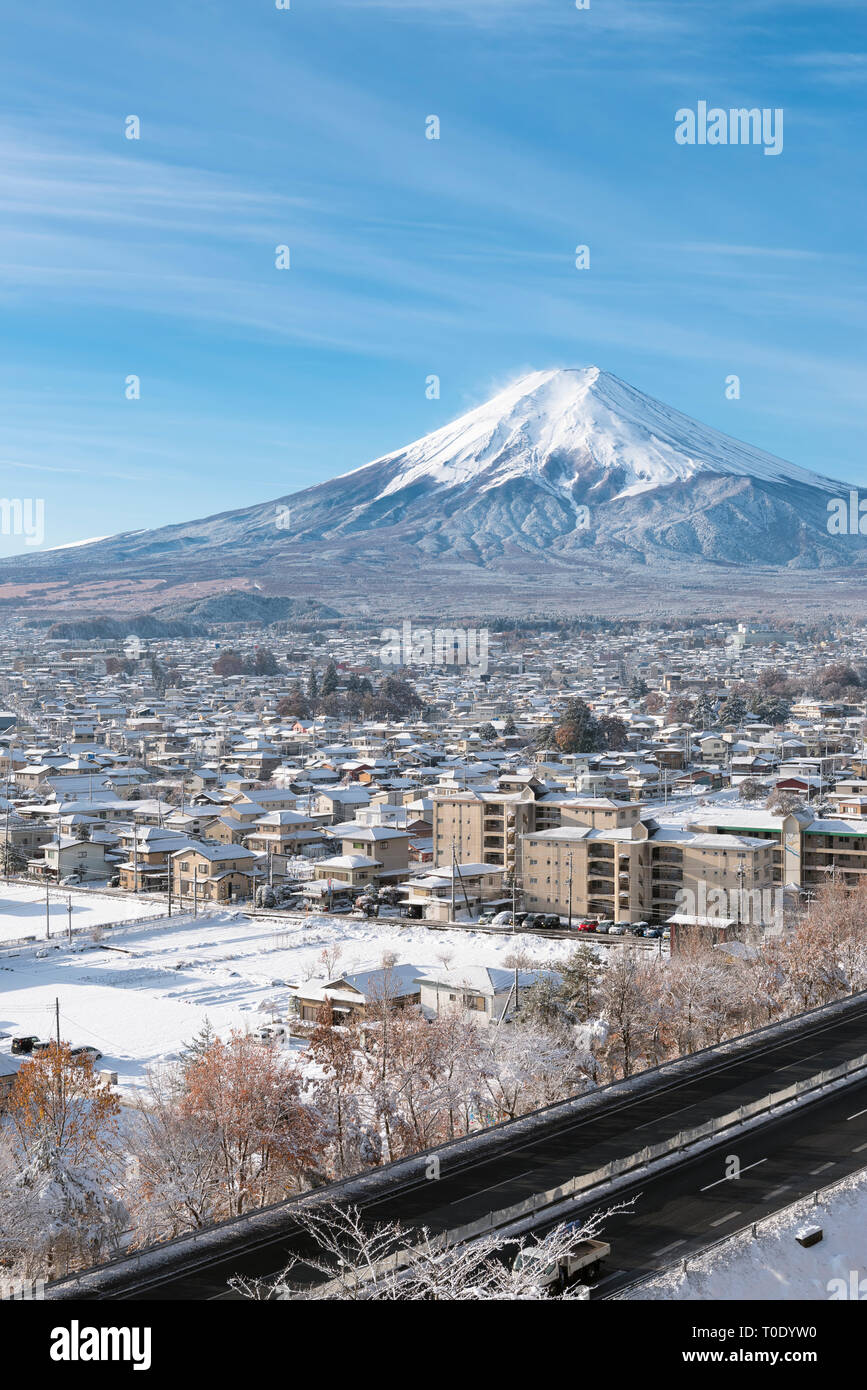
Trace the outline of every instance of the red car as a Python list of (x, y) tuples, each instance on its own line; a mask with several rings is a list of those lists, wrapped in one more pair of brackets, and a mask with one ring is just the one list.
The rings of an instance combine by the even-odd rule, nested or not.
[(587, 932), (596, 932), (596, 922), (578, 922), (577, 930)]

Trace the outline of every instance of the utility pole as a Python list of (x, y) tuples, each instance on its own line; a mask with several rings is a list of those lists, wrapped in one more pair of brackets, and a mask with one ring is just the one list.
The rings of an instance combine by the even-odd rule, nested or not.
[(72, 904), (71, 895), (69, 895), (67, 901), (68, 923), (68, 937), (70, 944), (72, 940)]
[(452, 839), (451, 848), (452, 865), (451, 884), (451, 921), (455, 922), (455, 871), (456, 859), (454, 839)]
[(568, 853), (568, 863), (569, 867), (568, 882), (568, 926), (571, 931), (572, 924), (572, 904), (573, 882), (573, 854), (571, 850)]
[(46, 878), (46, 939), (51, 940), (50, 925), (50, 913), (49, 890), (49, 884)]
[(193, 898), (193, 907), (194, 917), (197, 917), (197, 891), (198, 869), (197, 861), (194, 865), (194, 874), (193, 885), (194, 889)]
[(138, 828), (134, 821), (133, 830), (133, 856), (134, 878), (134, 894), (137, 894), (139, 888), (138, 867), (137, 844), (137, 834)]
[(56, 997), (55, 1002), (56, 1037), (58, 1049), (61, 1047), (60, 1024), (59, 998)]
[(171, 854), (166, 855), (167, 871), (168, 903), (168, 916), (171, 917), (172, 913), (172, 897), (173, 875), (173, 858)]

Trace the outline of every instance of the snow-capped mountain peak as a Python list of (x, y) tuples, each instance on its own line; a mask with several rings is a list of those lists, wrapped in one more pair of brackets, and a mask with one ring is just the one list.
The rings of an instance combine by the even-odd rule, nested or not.
[[(592, 491), (594, 476), (619, 478), (618, 490), (607, 498), (631, 496), (705, 473), (750, 477), (767, 482), (801, 482), (825, 490), (837, 486), (829, 480), (790, 464), (696, 422), (597, 367), (537, 371), (518, 379), (480, 406), (417, 441), (366, 466), (370, 469), (393, 465), (392, 475), (377, 496), (377, 501), (417, 486), (451, 488), (476, 483), (486, 490), (523, 476), (564, 495), (570, 492), (575, 475), (584, 476)], [(544, 468), (550, 459), (572, 462), (573, 478), (560, 468), (556, 484)]]

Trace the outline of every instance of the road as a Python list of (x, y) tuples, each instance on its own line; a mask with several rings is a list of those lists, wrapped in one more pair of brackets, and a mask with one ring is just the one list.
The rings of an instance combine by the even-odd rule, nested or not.
[[(452, 1230), (679, 1133), (867, 1052), (867, 1000), (858, 996), (838, 1011), (821, 1011), (798, 1023), (798, 1032), (764, 1034), (638, 1077), (631, 1087), (606, 1088), (570, 1105), (561, 1105), (483, 1135), (458, 1149), (441, 1148), (440, 1178), (428, 1180), (425, 1156), (390, 1170), (377, 1170), (378, 1189), (357, 1199), (370, 1220), (399, 1220), (404, 1226), (427, 1226), (433, 1233)], [(790, 1120), (779, 1121), (722, 1146), (724, 1152), (737, 1152), (744, 1167), (755, 1158), (758, 1165), (741, 1179), (742, 1186), (708, 1187), (722, 1173), (719, 1156), (694, 1160), (699, 1179), (662, 1176), (658, 1188), (645, 1181), (635, 1216), (611, 1226), (623, 1280), (654, 1266), (647, 1261), (687, 1252), (690, 1241), (725, 1234), (725, 1225), (711, 1226), (720, 1216), (733, 1228), (750, 1220), (763, 1201), (782, 1206), (794, 1197), (792, 1158), (769, 1147), (766, 1135), (788, 1125), (804, 1159), (796, 1175), (817, 1183), (835, 1176), (835, 1170), (809, 1171), (833, 1160), (821, 1138), (820, 1108), (828, 1103), (837, 1128), (857, 1121), (839, 1120), (836, 1104), (856, 1113), (863, 1105), (847, 1102), (854, 1086), (841, 1099), (806, 1106)], [(77, 1296), (172, 1299), (220, 1297), (232, 1273), (264, 1277), (279, 1271), (300, 1240), (290, 1204), (253, 1217), (247, 1227), (224, 1224), (209, 1250), (193, 1250), (183, 1241), (163, 1246), (162, 1267), (145, 1272), (115, 1265), (96, 1275)], [(861, 1162), (852, 1145), (838, 1153), (849, 1154)], [(862, 1128), (850, 1132), (861, 1144)]]

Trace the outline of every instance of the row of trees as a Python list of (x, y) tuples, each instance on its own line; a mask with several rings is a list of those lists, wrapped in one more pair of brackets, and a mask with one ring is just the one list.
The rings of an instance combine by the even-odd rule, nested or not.
[(321, 678), (312, 667), (304, 690), (297, 681), (276, 706), (280, 718), (311, 719), (322, 715), (335, 718), (360, 718), (370, 720), (406, 719), (418, 715), (423, 709), (423, 702), (408, 681), (388, 675), (375, 687), (367, 677), (353, 673), (341, 684), (332, 661), (324, 670)]

